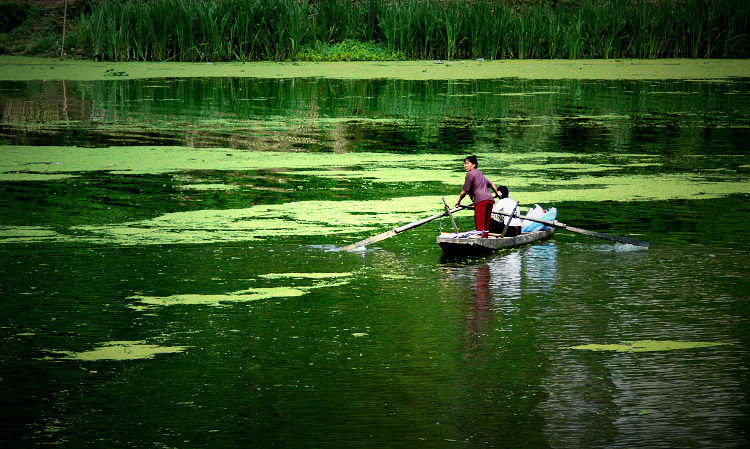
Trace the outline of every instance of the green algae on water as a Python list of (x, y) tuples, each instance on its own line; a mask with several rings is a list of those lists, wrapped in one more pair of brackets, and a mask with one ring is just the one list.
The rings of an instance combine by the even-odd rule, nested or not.
[(41, 242), (64, 241), (72, 240), (69, 236), (62, 235), (48, 228), (37, 226), (4, 226), (0, 228), (0, 243), (34, 243)]
[(239, 189), (239, 186), (227, 184), (185, 184), (178, 187), (183, 190), (193, 190), (216, 191), (224, 191), (235, 190)]
[(162, 297), (150, 296), (133, 296), (128, 299), (134, 299), (144, 304), (154, 306), (195, 305), (219, 306), (231, 303), (249, 302), (277, 298), (287, 298), (303, 296), (308, 292), (299, 288), (281, 287), (270, 287), (268, 288), (254, 288), (223, 294), (180, 294)]
[(221, 241), (243, 241), (277, 239), (284, 237), (321, 235), (326, 236), (367, 232), (405, 223), (442, 210), (440, 197), (416, 197), (406, 201), (400, 198), (376, 201), (308, 201), (271, 205), (260, 205), (245, 209), (212, 210), (172, 213), (149, 220), (112, 225), (76, 226), (72, 230), (84, 232), (86, 236), (81, 238), (127, 245), (154, 244), (205, 243)]
[[(224, 242), (262, 241), (291, 237), (352, 235), (385, 230), (443, 211), (442, 196), (421, 196), (362, 201), (345, 200), (337, 201), (298, 201), (290, 203), (258, 205), (243, 209), (204, 210), (170, 213), (152, 219), (103, 225), (81, 225), (69, 227), (70, 235), (61, 234), (49, 228), (16, 226), (1, 228), (0, 243), (50, 241), (78, 241), (94, 243), (112, 243), (127, 246), (157, 244), (190, 244)], [(525, 191), (519, 188), (513, 196), (521, 202), (522, 212), (535, 203), (553, 206), (560, 201), (568, 201), (572, 198), (582, 201), (624, 201), (680, 199), (685, 198), (710, 199), (737, 193), (750, 193), (747, 182), (736, 181), (717, 183), (697, 182), (689, 176), (663, 176), (636, 176), (600, 178), (598, 184), (577, 186), (577, 181), (559, 181), (560, 185), (567, 184), (567, 188), (549, 188), (541, 191)], [(448, 195), (448, 201), (453, 201), (454, 197)], [(594, 184), (595, 178), (586, 179)]]
[(309, 291), (315, 289), (337, 287), (345, 285), (349, 283), (354, 273), (348, 272), (337, 273), (335, 272), (311, 272), (309, 273), (273, 273), (263, 274), (258, 277), (266, 279), (278, 280), (299, 281), (314, 280), (314, 285), (301, 286), (296, 287), (304, 291)]
[(716, 342), (690, 342), (666, 340), (641, 340), (637, 341), (624, 341), (619, 344), (589, 344), (569, 347), (568, 349), (595, 351), (628, 352), (652, 352), (712, 347), (717, 346), (726, 345), (730, 343)]
[[(240, 303), (281, 298), (292, 298), (304, 296), (314, 289), (333, 287), (345, 285), (351, 280), (352, 273), (324, 273), (313, 272), (309, 273), (277, 273), (261, 274), (260, 278), (282, 280), (294, 279), (313, 280), (312, 285), (298, 286), (293, 287), (288, 285), (269, 287), (256, 287), (227, 293), (215, 294), (178, 294), (167, 296), (149, 296), (137, 295), (127, 298), (136, 300), (146, 306), (202, 305), (213, 306), (217, 307), (234, 303)], [(139, 310), (136, 305), (135, 309)]]
[(108, 80), (112, 71), (124, 74), (123, 79), (210, 77), (257, 78), (306, 78), (315, 77), (349, 79), (364, 79), (451, 80), (512, 78), (535, 79), (715, 79), (733, 77), (745, 77), (750, 71), (750, 60), (726, 59), (651, 59), (647, 60), (625, 59), (553, 60), (506, 60), (484, 61), (462, 60), (449, 64), (435, 64), (431, 61), (355, 62), (248, 62), (187, 63), (182, 62), (99, 62), (84, 60), (11, 56), (0, 56), (0, 79), (12, 81), (31, 80)]
[[(201, 171), (208, 167), (216, 171), (272, 170), (289, 175), (303, 175), (341, 180), (363, 179), (381, 183), (415, 183), (419, 182), (442, 183), (450, 193), (457, 193), (464, 176), (460, 169), (460, 158), (453, 155), (364, 153), (349, 153), (343, 154), (246, 151), (227, 158), (227, 149), (205, 149), (185, 147), (117, 147), (86, 149), (82, 148), (13, 146), (4, 149), (4, 159), (0, 169), (0, 181), (15, 181), (20, 176), (32, 176), (28, 180), (38, 179), (50, 182), (56, 176), (69, 177), (76, 173), (104, 171), (114, 175), (134, 175), (175, 173), (175, 180), (184, 181), (185, 173)], [(572, 153), (535, 153), (531, 156), (523, 154), (481, 153), (488, 178), (513, 187), (514, 197), (524, 204), (575, 199), (581, 201), (651, 200), (692, 199), (710, 199), (737, 193), (750, 193), (750, 188), (743, 175), (717, 180), (714, 176), (690, 174), (632, 174), (632, 167), (658, 166), (652, 155), (627, 155), (629, 161), (623, 165), (599, 163), (596, 155), (583, 156)], [(233, 190), (239, 187), (235, 184), (201, 183), (210, 185), (194, 187), (214, 190)], [(262, 186), (246, 185), (245, 189), (262, 189)], [(536, 191), (536, 186), (545, 186), (544, 191)], [(573, 158), (581, 161), (574, 163), (567, 161)], [(192, 189), (189, 183), (182, 188)]]
[[(337, 173), (339, 177), (351, 176), (362, 170), (377, 173), (385, 169), (407, 167), (434, 167), (440, 163), (441, 170), (447, 171), (460, 168), (460, 157), (452, 155), (431, 155), (419, 154), (409, 155), (378, 153), (347, 153), (343, 154), (269, 151), (249, 151), (235, 152), (229, 148), (198, 148), (179, 146), (113, 146), (105, 148), (85, 148), (58, 146), (3, 146), (3, 159), (0, 163), (0, 180), (15, 181), (21, 176), (30, 176), (29, 180), (50, 180), (53, 175), (64, 179), (78, 173), (104, 171), (113, 174), (133, 175), (150, 174), (180, 173), (176, 180), (185, 181), (184, 173), (202, 171), (209, 167), (214, 171), (247, 170), (276, 170), (287, 173), (308, 171), (319, 176), (330, 177)], [(398, 173), (385, 176), (372, 175), (372, 177), (388, 181), (404, 179), (395, 177)], [(433, 170), (425, 170), (429, 175), (424, 180), (434, 180)], [(337, 172), (329, 171), (330, 167), (337, 167)], [(227, 152), (233, 152), (233, 157), (227, 157)]]
[(63, 359), (86, 361), (100, 361), (104, 360), (121, 361), (126, 360), (149, 359), (153, 358), (159, 354), (170, 354), (183, 352), (189, 347), (185, 346), (160, 346), (147, 343), (143, 341), (113, 341), (101, 344), (99, 347), (89, 351), (77, 352), (71, 352), (63, 351), (57, 353), (66, 355)]
[(74, 175), (64, 174), (61, 173), (57, 174), (18, 172), (8, 172), (6, 173), (0, 173), (0, 181), (10, 182), (49, 181), (57, 181), (76, 177)]
[(312, 272), (310, 273), (269, 273), (260, 275), (260, 277), (268, 279), (286, 279), (290, 278), (313, 279), (327, 279), (347, 277), (353, 276), (351, 272), (338, 273), (336, 272), (318, 272), (314, 273)]

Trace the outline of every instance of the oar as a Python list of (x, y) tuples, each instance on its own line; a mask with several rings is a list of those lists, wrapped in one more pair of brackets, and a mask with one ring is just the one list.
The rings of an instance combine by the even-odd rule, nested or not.
[[(609, 234), (592, 231), (570, 226), (564, 223), (558, 222), (557, 220), (551, 221), (523, 216), (515, 215), (515, 217), (544, 224), (550, 226), (581, 234), (592, 236), (617, 242), (640, 246), (648, 248), (650, 243), (626, 237), (622, 237)], [(511, 213), (499, 212), (499, 214), (507, 216), (513, 216)]]
[(341, 248), (341, 250), (348, 251), (352, 250), (356, 248), (365, 246), (369, 244), (381, 241), (422, 225), (455, 212), (459, 211), (465, 208), (465, 206), (460, 206), (451, 210), (447, 210), (444, 212), (410, 223), (401, 226), (366, 239), (362, 240)]

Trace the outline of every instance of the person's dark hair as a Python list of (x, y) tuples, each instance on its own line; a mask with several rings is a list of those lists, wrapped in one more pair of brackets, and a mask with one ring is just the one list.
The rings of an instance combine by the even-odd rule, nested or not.
[(478, 167), (478, 163), (477, 156), (473, 155), (469, 156), (468, 156), (464, 159), (465, 161), (467, 160), (477, 167)]
[(498, 185), (498, 190), (501, 194), (503, 198), (507, 198), (509, 195), (509, 191), (507, 186), (501, 185), (499, 187)]

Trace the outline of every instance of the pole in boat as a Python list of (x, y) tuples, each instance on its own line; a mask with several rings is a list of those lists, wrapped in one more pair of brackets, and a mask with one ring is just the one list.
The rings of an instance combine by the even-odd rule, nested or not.
[[(612, 241), (645, 247), (649, 248), (649, 242), (633, 239), (632, 238), (616, 236), (611, 234), (601, 233), (567, 225), (556, 220), (552, 221), (542, 219), (532, 218), (525, 216), (516, 216), (518, 218), (536, 222), (577, 233), (605, 239)], [(507, 216), (511, 216), (511, 214), (500, 212), (499, 214)]]
[(502, 235), (499, 237), (504, 238), (507, 231), (514, 216), (516, 217), (518, 216), (516, 213), (520, 204), (517, 201), (516, 204), (512, 212), (509, 220), (508, 221), (507, 226), (506, 224), (503, 228)]
[(446, 212), (450, 218), (454, 232), (458, 233), (459, 232), (454, 218), (446, 201), (444, 197), (442, 197), (442, 198)]
[(341, 248), (344, 251), (349, 251), (373, 243), (384, 240), (437, 219), (461, 210), (465, 208), (465, 206), (460, 206), (456, 208), (447, 210), (444, 212), (409, 223), (399, 227), (351, 244)]

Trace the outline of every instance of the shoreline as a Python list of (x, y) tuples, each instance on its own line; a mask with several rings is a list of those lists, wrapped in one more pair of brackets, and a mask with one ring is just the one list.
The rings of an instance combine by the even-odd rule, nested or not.
[(658, 59), (652, 60), (632, 59), (552, 60), (498, 60), (416, 61), (306, 62), (226, 62), (204, 63), (166, 62), (102, 62), (83, 60), (14, 56), (0, 56), (0, 81), (54, 80), (88, 81), (122, 79), (218, 77), (273, 78), (385, 79), (430, 80), (497, 79), (501, 78), (607, 80), (690, 79), (703, 80), (750, 77), (750, 59)]

